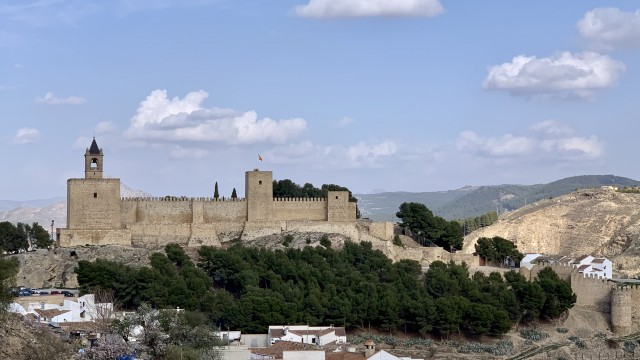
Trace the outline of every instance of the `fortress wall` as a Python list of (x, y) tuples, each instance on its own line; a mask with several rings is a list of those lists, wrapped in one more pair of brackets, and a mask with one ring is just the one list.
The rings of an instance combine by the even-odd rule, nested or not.
[(355, 222), (338, 222), (316, 221), (288, 221), (284, 223), (285, 227), (285, 231), (308, 232), (314, 232), (331, 234), (334, 233), (345, 235), (355, 242), (360, 241), (359, 233)]
[(544, 264), (535, 264), (530, 271), (525, 267), (520, 267), (520, 273), (525, 276), (529, 280), (534, 280), (540, 271), (546, 267), (551, 267), (558, 275), (562, 279), (568, 282), (571, 282), (572, 273), (576, 269), (569, 265), (559, 264), (550, 265)]
[(441, 261), (446, 263), (450, 261), (454, 261), (455, 263), (459, 264), (463, 262), (470, 266), (479, 266), (479, 257), (475, 256), (471, 254), (465, 254), (461, 252), (451, 253), (447, 251), (440, 247), (421, 247), (422, 254), (422, 258), (421, 262), (424, 264), (429, 264), (434, 261)]
[(369, 225), (369, 234), (378, 238), (385, 240), (392, 240), (394, 236), (394, 226), (392, 222), (370, 222)]
[(240, 200), (235, 201), (207, 201), (203, 202), (204, 212), (204, 223), (227, 222), (244, 222), (247, 218), (247, 202)]
[(118, 245), (132, 247), (131, 234), (128, 230), (112, 229), (93, 230), (81, 229), (80, 230), (58, 229), (59, 235), (58, 246), (63, 247), (72, 247), (90, 245)]
[(630, 292), (631, 302), (631, 307), (632, 321), (635, 326), (640, 326), (640, 285), (629, 285), (624, 288)]
[(148, 248), (161, 248), (170, 243), (177, 243), (181, 245), (187, 245), (191, 237), (191, 224), (175, 224), (166, 223), (162, 224), (144, 223), (137, 223), (130, 226), (129, 228), (131, 232), (131, 243), (133, 247)]
[(582, 307), (604, 313), (609, 313), (611, 309), (611, 290), (613, 286), (605, 279), (587, 276), (586, 278), (582, 273), (574, 272), (571, 276), (571, 287), (573, 291), (577, 296), (576, 305)]
[(120, 179), (69, 179), (67, 183), (67, 229), (120, 229)]
[(121, 214), (121, 223), (123, 227), (133, 224), (136, 222), (137, 205), (137, 201), (126, 201), (122, 200), (120, 204)]
[(319, 221), (326, 220), (326, 200), (321, 198), (273, 198), (273, 216), (274, 220), (302, 220)]
[[(165, 201), (161, 200), (152, 200), (142, 199), (137, 201), (137, 206), (136, 217), (137, 223), (151, 223), (160, 224), (164, 223), (177, 224), (188, 224), (192, 223), (193, 217), (192, 205), (191, 201), (183, 201), (169, 200)], [(156, 199), (164, 199), (162, 198), (153, 198)]]
[(356, 203), (349, 202), (349, 195), (348, 191), (328, 191), (327, 196), (327, 215), (326, 219), (329, 221), (356, 221)]

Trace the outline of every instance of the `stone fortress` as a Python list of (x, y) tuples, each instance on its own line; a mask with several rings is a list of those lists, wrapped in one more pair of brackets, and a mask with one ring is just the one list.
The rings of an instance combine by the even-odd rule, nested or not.
[(161, 247), (172, 241), (186, 246), (219, 245), (224, 242), (239, 239), (245, 241), (291, 232), (316, 233), (338, 233), (355, 241), (368, 240), (390, 240), (393, 236), (393, 223), (387, 222), (357, 221), (356, 216), (356, 204), (349, 201), (349, 193), (345, 191), (329, 191), (326, 198), (273, 198), (273, 172), (256, 170), (245, 172), (245, 199), (188, 198), (180, 197), (120, 198), (120, 179), (103, 178), (104, 155), (94, 139), (85, 153), (85, 177), (80, 179), (69, 179), (67, 183), (67, 227), (56, 229), (57, 246), (68, 247), (91, 245), (116, 245), (151, 248)]
[(608, 317), (612, 332), (621, 336), (640, 331), (640, 281), (631, 279), (623, 279), (613, 280), (600, 277), (593, 274), (582, 274), (574, 267), (568, 264), (543, 264), (534, 266), (530, 271), (525, 267), (520, 267), (520, 272), (528, 279), (534, 279), (540, 270), (546, 267), (550, 267), (557, 273), (560, 278), (569, 282), (573, 291), (576, 295), (576, 307), (595, 311), (603, 314)]

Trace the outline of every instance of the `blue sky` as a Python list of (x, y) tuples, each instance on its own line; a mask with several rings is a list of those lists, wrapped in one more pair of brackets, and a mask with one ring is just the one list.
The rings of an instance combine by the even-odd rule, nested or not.
[(0, 178), (0, 199), (30, 199), (65, 195), (67, 177), (83, 177), (83, 153), (94, 135), (105, 154), (105, 173), (133, 187), (157, 195), (212, 196), (214, 181), (218, 181), (222, 195), (235, 188), (243, 194), (244, 171), (256, 168), (273, 170), (275, 179), (289, 178), (299, 183), (338, 183), (360, 193), (376, 190), (439, 191), (470, 185), (510, 183), (533, 184), (581, 174), (613, 174), (640, 179), (635, 148), (640, 122), (640, 2), (553, 1), (353, 0), (282, 0), (275, 2), (252, 0), (0, 0), (0, 114), (3, 129), (0, 142), (4, 173)]

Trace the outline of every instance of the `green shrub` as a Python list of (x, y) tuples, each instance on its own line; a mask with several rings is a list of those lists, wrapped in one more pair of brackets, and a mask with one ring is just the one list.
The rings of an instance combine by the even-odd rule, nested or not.
[(400, 246), (402, 246), (403, 245), (401, 240), (399, 236), (399, 235), (396, 234), (393, 239), (393, 245)]
[(558, 333), (566, 333), (570, 330), (567, 328), (560, 327), (556, 329)]
[(283, 246), (288, 247), (294, 239), (294, 238), (291, 234), (287, 234), (286, 236), (285, 234), (282, 244)]
[(544, 339), (550, 336), (546, 333), (542, 331), (536, 329), (530, 328), (520, 329), (520, 336), (525, 339), (528, 340), (536, 342)]
[(327, 248), (330, 248), (332, 244), (331, 240), (330, 240), (326, 234), (323, 234), (320, 240), (320, 245), (321, 245)]

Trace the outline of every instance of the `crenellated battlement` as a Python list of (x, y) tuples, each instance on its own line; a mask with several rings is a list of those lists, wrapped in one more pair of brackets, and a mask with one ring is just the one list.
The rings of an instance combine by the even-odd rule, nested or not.
[(320, 198), (300, 197), (293, 197), (295, 198), (287, 197), (278, 197), (273, 199), (274, 202), (286, 202), (290, 201), (305, 202), (325, 202), (328, 200), (325, 198)]
[(122, 197), (120, 201), (127, 202), (138, 202), (142, 201), (149, 202), (243, 202), (247, 200), (244, 198), (218, 198), (218, 199), (211, 197), (187, 197), (181, 196), (183, 197)]

